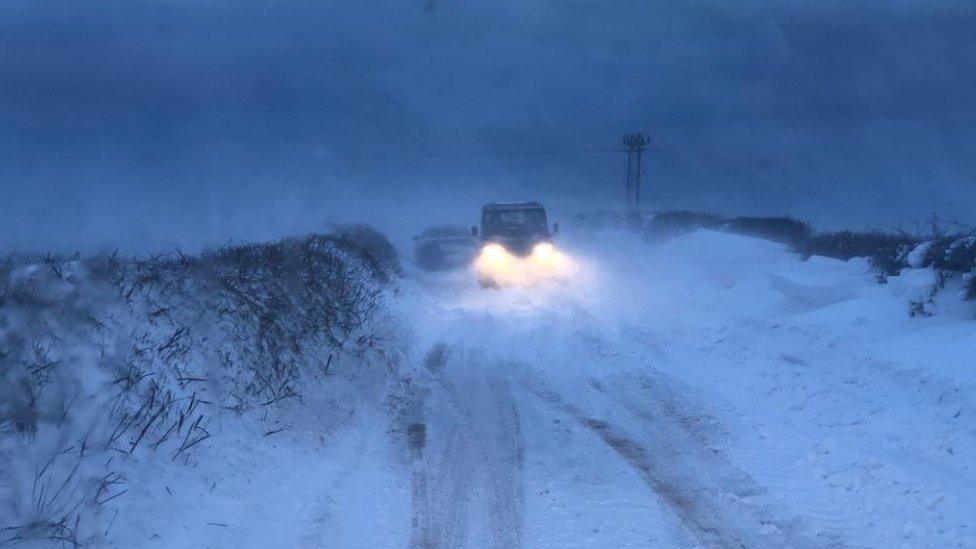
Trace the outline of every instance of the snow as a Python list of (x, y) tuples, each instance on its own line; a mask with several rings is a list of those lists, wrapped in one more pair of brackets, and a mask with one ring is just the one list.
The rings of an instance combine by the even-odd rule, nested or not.
[[(976, 392), (974, 308), (948, 288), (931, 304), (932, 317), (910, 317), (910, 301), (928, 296), (935, 277), (929, 270), (912, 269), (880, 285), (864, 260), (800, 259), (778, 243), (702, 230), (652, 246), (627, 232), (567, 233), (556, 243), (581, 266), (573, 280), (497, 290), (481, 289), (471, 272), (427, 274), (409, 268), (390, 315), (403, 325), (394, 376), (361, 376), (355, 368), (382, 368), (377, 364), (344, 364), (342, 370), (305, 388), (306, 398), (265, 417), (227, 421), (190, 464), (144, 457), (104, 545), (118, 547), (165, 546), (238, 547), (630, 547), (822, 546), (976, 547)], [(273, 421), (289, 429), (269, 436), (260, 434)]]
[[(776, 243), (722, 233), (702, 231), (653, 247), (626, 233), (578, 235), (569, 251), (587, 268), (587, 276), (575, 283), (485, 292), (462, 275), (419, 278), (416, 296), (404, 300), (405, 313), (414, 316), (418, 353), (439, 344), (455, 351), (437, 371), (414, 373), (428, 392), (423, 405), (431, 442), (439, 436), (496, 441), (519, 436), (524, 461), (514, 463), (494, 445), (481, 446), (455, 457), (466, 464), (453, 474), (465, 477), (467, 498), (449, 499), (449, 506), (466, 508), (460, 518), (433, 513), (433, 523), (445, 519), (452, 536), (472, 546), (490, 546), (491, 500), (492, 462), (516, 469), (522, 489), (518, 496), (520, 542), (527, 547), (621, 547), (721, 545), (772, 546), (864, 545), (965, 546), (976, 542), (969, 530), (974, 518), (972, 370), (968, 358), (976, 347), (972, 308), (947, 291), (932, 318), (910, 318), (909, 301), (928, 295), (935, 276), (928, 270), (910, 270), (880, 286), (864, 260), (841, 261), (815, 257), (803, 262)], [(505, 387), (503, 402), (518, 411), (518, 428), (507, 426), (473, 396), (489, 394), (492, 383)], [(472, 416), (485, 424), (465, 427), (460, 436), (451, 430)], [(448, 390), (465, 395), (449, 407), (441, 402)]]

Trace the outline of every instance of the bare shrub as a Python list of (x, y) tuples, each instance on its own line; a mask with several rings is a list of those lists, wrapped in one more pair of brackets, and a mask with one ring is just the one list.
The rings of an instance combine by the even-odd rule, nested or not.
[(919, 242), (919, 238), (903, 232), (892, 233), (876, 230), (856, 231), (842, 230), (844, 231), (822, 232), (814, 234), (803, 244), (797, 247), (797, 251), (807, 257), (814, 255), (829, 257), (846, 261), (856, 257), (867, 257), (870, 263), (879, 273), (879, 280), (883, 281), (885, 277), (896, 275), (907, 266), (906, 253)]
[(968, 272), (976, 266), (976, 236), (944, 236), (930, 241), (922, 258), (921, 266), (949, 272)]
[(808, 223), (794, 218), (782, 216), (776, 217), (748, 217), (744, 216), (731, 219), (724, 224), (724, 229), (729, 232), (762, 238), (790, 245), (795, 249), (802, 248), (809, 239), (812, 232)]
[(817, 255), (844, 260), (848, 260), (855, 257), (869, 257), (890, 252), (894, 256), (905, 246), (915, 244), (918, 240), (908, 235), (887, 233), (875, 230), (865, 231), (854, 231), (845, 230), (832, 232), (822, 232), (812, 235), (802, 250), (806, 255)]
[(296, 384), (309, 347), (343, 348), (355, 332), (365, 326), (381, 305), (379, 298), (385, 284), (400, 268), (392, 252), (380, 244), (375, 233), (362, 229), (332, 235), (317, 235), (275, 243), (227, 248), (205, 255), (188, 267), (196, 273), (202, 284), (211, 284), (222, 320), (237, 349), (249, 349), (252, 355), (240, 361), (251, 369), (253, 378), (245, 388), (245, 393), (260, 396), (262, 405), (298, 395)]
[(78, 547), (88, 546), (105, 533), (99, 524), (99, 516), (107, 504), (126, 493), (124, 486), (126, 475), (108, 468), (103, 474), (93, 474), (91, 470), (99, 468), (85, 452), (84, 446), (73, 445), (54, 452), (48, 458), (38, 462), (25, 489), (24, 499), (16, 507), (20, 522), (0, 528), (0, 544), (36, 541), (45, 541), (62, 546)]
[(396, 250), (386, 237), (368, 225), (355, 224), (353, 225), (339, 225), (334, 228), (335, 232), (332, 236), (334, 240), (341, 248), (354, 254), (359, 259), (369, 266), (374, 277), (384, 283), (389, 282), (396, 276), (401, 275), (401, 268)]

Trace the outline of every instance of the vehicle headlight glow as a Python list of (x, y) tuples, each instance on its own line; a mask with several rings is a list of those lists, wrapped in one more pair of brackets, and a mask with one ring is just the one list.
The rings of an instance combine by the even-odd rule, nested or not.
[(489, 243), (483, 247), (481, 254), (479, 259), (488, 264), (495, 265), (500, 265), (506, 262), (510, 258), (510, 254), (508, 252), (502, 245), (495, 243)]
[(546, 280), (566, 280), (575, 270), (575, 263), (565, 254), (560, 251), (550, 242), (542, 242), (535, 245), (528, 257), (520, 257), (511, 253), (500, 243), (489, 243), (484, 246), (473, 264), (478, 277), (483, 283), (496, 286), (530, 286)]
[(548, 242), (541, 242), (543, 243), (536, 244), (531, 255), (531, 259), (537, 263), (546, 264), (551, 264), (556, 258), (556, 251), (554, 245)]

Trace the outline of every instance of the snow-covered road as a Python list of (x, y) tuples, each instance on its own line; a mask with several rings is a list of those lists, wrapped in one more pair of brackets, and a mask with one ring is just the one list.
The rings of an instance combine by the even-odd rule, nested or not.
[(574, 251), (587, 267), (578, 281), (565, 285), (486, 292), (462, 275), (420, 276), (417, 291), (402, 304), (415, 315), (417, 365), (404, 373), (404, 404), (395, 431), (409, 450), (411, 524), (407, 544), (412, 547), (677, 547), (971, 546), (976, 522), (976, 437), (969, 357), (976, 344), (970, 311), (947, 299), (939, 315), (929, 319), (909, 318), (907, 301), (926, 290), (926, 273), (908, 273), (884, 286), (876, 284), (864, 263), (817, 259), (801, 262), (776, 243), (701, 231), (654, 248), (627, 235), (592, 236)]
[(173, 497), (190, 510), (140, 527), (135, 541), (160, 531), (171, 546), (250, 547), (575, 548), (700, 547), (976, 547), (976, 379), (972, 359), (976, 344), (972, 305), (961, 302), (950, 282), (929, 318), (909, 317), (909, 301), (926, 296), (933, 274), (911, 270), (881, 286), (863, 261), (800, 260), (778, 244), (729, 234), (701, 231), (652, 246), (629, 234), (577, 234), (570, 251), (584, 267), (573, 282), (521, 289), (483, 290), (469, 273), (407, 273), (394, 313), (410, 332), (394, 377), (379, 394), (364, 393), (342, 375), (330, 378), (320, 404), (311, 392), (287, 432), (256, 442), (246, 437), (217, 461), (234, 463), (238, 472), (216, 469), (214, 485)]

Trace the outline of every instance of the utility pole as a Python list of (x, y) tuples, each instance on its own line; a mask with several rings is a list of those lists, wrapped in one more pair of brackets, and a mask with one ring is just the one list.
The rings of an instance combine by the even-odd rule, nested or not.
[(627, 171), (626, 194), (626, 201), (628, 209), (636, 211), (639, 207), (640, 201), (640, 185), (642, 152), (648, 143), (647, 139), (640, 133), (633, 133), (623, 136), (624, 151), (627, 152)]

